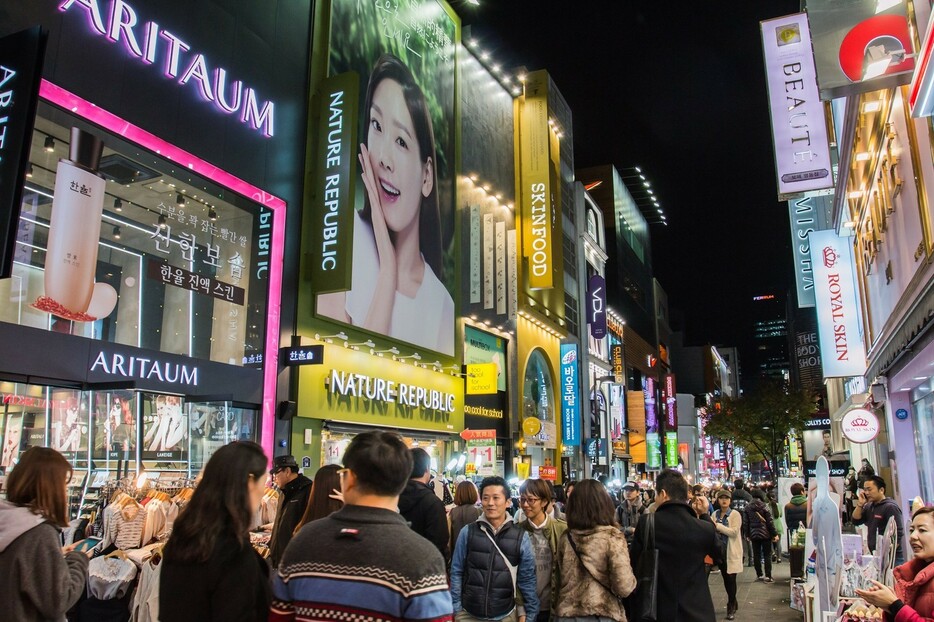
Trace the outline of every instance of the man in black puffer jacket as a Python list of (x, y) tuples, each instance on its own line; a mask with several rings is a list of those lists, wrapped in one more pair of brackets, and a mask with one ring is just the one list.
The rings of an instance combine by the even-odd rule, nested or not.
[(414, 448), (410, 450), (413, 458), (413, 472), (406, 487), (399, 498), (399, 511), (414, 531), (434, 544), (442, 554), (446, 562), (450, 560), (449, 537), (446, 511), (443, 503), (428, 484), (430, 477), (430, 456), (424, 449)]
[[(776, 541), (778, 537), (772, 518), (771, 513), (765, 502), (765, 493), (757, 489), (752, 493), (753, 501), (745, 506), (743, 520), (743, 526), (746, 538), (750, 539), (757, 579), (772, 584), (771, 542)], [(762, 563), (763, 557), (765, 562), (765, 572), (764, 577)]]

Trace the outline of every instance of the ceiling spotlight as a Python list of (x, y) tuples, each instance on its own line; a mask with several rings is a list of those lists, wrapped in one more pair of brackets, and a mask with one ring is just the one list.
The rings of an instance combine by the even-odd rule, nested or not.
[(120, 212), (122, 211), (122, 205), (123, 207), (122, 200), (118, 197), (114, 199), (113, 206), (115, 210), (115, 211)]
[(53, 152), (55, 148), (55, 142), (52, 136), (47, 135), (44, 142), (44, 147), (47, 152)]
[(167, 220), (165, 215), (164, 214), (160, 214), (157, 220), (157, 223), (160, 229), (165, 229), (167, 225)]
[(181, 193), (177, 193), (176, 198), (176, 203), (179, 205), (184, 205), (185, 203), (185, 199)]
[(121, 237), (121, 227), (117, 225), (115, 225), (112, 232), (114, 238), (119, 240)]
[(480, 4), (479, 0), (467, 0), (468, 4), (470, 4), (474, 6), (479, 6)]
[(212, 205), (209, 210), (208, 214), (211, 221), (216, 221), (218, 217), (217, 213), (214, 207)]
[(642, 171), (640, 167), (639, 166), (635, 166), (634, 169), (637, 173), (641, 173)]
[(33, 174), (33, 167), (32, 163), (28, 163), (25, 174), (26, 178), (32, 178)]

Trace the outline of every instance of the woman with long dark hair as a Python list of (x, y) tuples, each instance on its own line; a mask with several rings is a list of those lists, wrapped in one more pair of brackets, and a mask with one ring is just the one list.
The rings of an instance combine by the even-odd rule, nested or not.
[(365, 189), (363, 210), (355, 214), (351, 290), (318, 296), (318, 313), (384, 335), (448, 354), (454, 353), (454, 301), (443, 283), (443, 255), (434, 132), (425, 96), (408, 67), (399, 58), (385, 53), (377, 61), (370, 75), (363, 110), (365, 144), (360, 145), (359, 161)]
[(330, 464), (319, 468), (315, 475), (304, 514), (295, 529), (293, 533), (297, 534), (305, 524), (328, 516), (343, 507), (342, 496), (340, 490), (340, 481), (339, 472), (341, 468), (337, 465)]
[(613, 503), (604, 485), (595, 480), (587, 479), (575, 484), (573, 495), (568, 496), (566, 507), (567, 530), (559, 542), (560, 588), (556, 601), (555, 616), (558, 622), (582, 618), (620, 620), (625, 622), (626, 616), (621, 601), (636, 588), (636, 579), (632, 570), (626, 539), (616, 522)]
[(267, 619), (271, 595), (268, 580), (268, 565), (251, 546), (248, 533), (251, 515), (260, 504), (265, 487), (267, 459), (261, 447), (250, 441), (236, 441), (218, 449), (205, 466), (203, 476), (188, 505), (175, 522), (171, 536), (164, 549), (160, 585), (160, 619), (164, 622), (254, 622)]
[(23, 622), (65, 619), (64, 615), (81, 597), (87, 580), (88, 558), (86, 554), (72, 550), (74, 545), (61, 548), (61, 529), (68, 525), (67, 497), (66, 488), (72, 473), (72, 467), (61, 454), (51, 448), (33, 447), (25, 452), (7, 479), (7, 501), (0, 501), (0, 601), (4, 610), (3, 618)]

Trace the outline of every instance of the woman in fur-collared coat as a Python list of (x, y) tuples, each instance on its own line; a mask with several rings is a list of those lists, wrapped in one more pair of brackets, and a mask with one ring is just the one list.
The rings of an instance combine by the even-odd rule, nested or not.
[(630, 594), (636, 588), (636, 580), (631, 567), (625, 536), (615, 523), (613, 504), (605, 488), (595, 480), (585, 480), (575, 485), (574, 494), (567, 499), (566, 512), (568, 528), (559, 543), (560, 575), (560, 588), (555, 614), (558, 622), (568, 618), (596, 616), (602, 619), (625, 621), (626, 617), (620, 600)]

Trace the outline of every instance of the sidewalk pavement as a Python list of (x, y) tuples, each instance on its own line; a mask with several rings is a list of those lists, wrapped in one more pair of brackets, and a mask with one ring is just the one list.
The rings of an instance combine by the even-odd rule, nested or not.
[[(781, 563), (772, 565), (774, 583), (768, 584), (756, 580), (755, 568), (744, 567), (743, 572), (737, 575), (737, 598), (739, 605), (735, 620), (741, 622), (802, 622), (804, 618), (803, 613), (790, 609), (790, 565), (787, 559), (783, 559)], [(718, 621), (725, 620), (727, 600), (722, 578), (719, 574), (710, 574), (709, 585)]]

